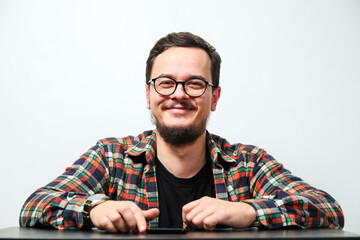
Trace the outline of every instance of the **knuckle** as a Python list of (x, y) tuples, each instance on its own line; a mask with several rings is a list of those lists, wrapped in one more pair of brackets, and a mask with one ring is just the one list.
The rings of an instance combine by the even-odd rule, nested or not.
[(185, 217), (186, 221), (191, 222), (192, 222), (192, 217), (190, 215), (186, 215)]
[(117, 207), (120, 211), (124, 211), (123, 210), (128, 208), (128, 204), (127, 204), (124, 202), (119, 202), (119, 205), (118, 203)]
[(136, 214), (141, 214), (142, 212), (140, 208), (136, 205), (130, 208), (133, 213)]
[(110, 218), (111, 223), (118, 223), (122, 222), (122, 217), (119, 215), (117, 214), (113, 216)]
[(98, 224), (98, 226), (97, 227), (101, 229), (110, 229), (111, 225), (111, 223), (110, 219), (106, 218), (101, 218), (103, 219), (99, 219)]
[(202, 222), (204, 222), (199, 218), (194, 218), (192, 221), (193, 224), (197, 226), (197, 227), (202, 226)]
[(214, 224), (213, 223), (208, 217), (207, 219), (205, 219), (203, 224), (205, 229), (207, 230), (211, 230), (212, 229)]
[(182, 210), (185, 214), (189, 212), (189, 206), (188, 205), (184, 205), (182, 208)]
[(131, 208), (137, 207), (137, 206), (134, 202), (130, 201), (127, 201), (127, 203), (130, 209)]
[(119, 211), (122, 212), (130, 212), (128, 211), (134, 212), (138, 210), (140, 208), (133, 202), (129, 201), (125, 201), (120, 205), (119, 206)]
[(211, 198), (207, 196), (204, 196), (204, 198), (203, 196), (201, 200), (206, 203), (207, 203), (207, 204), (211, 202)]

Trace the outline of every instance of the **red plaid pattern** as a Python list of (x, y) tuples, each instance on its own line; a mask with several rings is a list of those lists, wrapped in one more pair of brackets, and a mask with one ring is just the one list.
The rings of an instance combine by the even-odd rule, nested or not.
[[(49, 226), (59, 229), (80, 229), (84, 227), (83, 219), (81, 214), (84, 203), (89, 196), (98, 193), (104, 194), (115, 200), (127, 200), (135, 202), (142, 209), (159, 208), (154, 159), (156, 154), (156, 135), (154, 131), (147, 131), (135, 137), (131, 136), (123, 138), (110, 138), (101, 140), (84, 154), (69, 168), (61, 175), (45, 186), (35, 191), (27, 200), (21, 209), (20, 218), (20, 225), (25, 227), (44, 226)], [(221, 137), (208, 133), (207, 142), (211, 158), (215, 184), (216, 197), (228, 201), (250, 203), (256, 210), (258, 220), (262, 227), (271, 229), (292, 226), (297, 226), (302, 228), (319, 227), (342, 228), (344, 224), (344, 216), (339, 204), (327, 193), (311, 186), (292, 174), (287, 170), (270, 155), (263, 150), (251, 145), (236, 144), (232, 145)], [(155, 219), (148, 224), (153, 227), (158, 225), (158, 219)]]

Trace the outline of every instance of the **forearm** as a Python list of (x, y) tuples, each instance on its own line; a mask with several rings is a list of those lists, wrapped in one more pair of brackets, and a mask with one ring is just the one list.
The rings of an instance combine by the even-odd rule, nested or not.
[(108, 188), (108, 184), (107, 163), (102, 158), (101, 150), (95, 150), (91, 149), (85, 154), (61, 175), (44, 187), (37, 190), (28, 198), (21, 210), (20, 217), (20, 226), (28, 227), (41, 226), (50, 226), (59, 229), (77, 229), (83, 226), (82, 214), (81, 213), (84, 203), (89, 196), (98, 193), (105, 193)]
[(330, 195), (325, 192), (315, 188), (305, 182), (301, 179), (293, 175), (272, 157), (263, 150), (254, 161), (250, 176), (250, 185), (251, 199), (244, 200), (255, 208), (257, 213), (257, 220), (265, 227), (270, 229), (291, 226), (296, 226), (302, 228), (324, 227), (333, 228), (342, 228), (344, 225), (344, 218), (342, 210), (340, 206)]
[(80, 229), (83, 225), (82, 215), (81, 213), (83, 204), (86, 200), (88, 196), (84, 194), (76, 194), (72, 192), (65, 192), (53, 189), (41, 188), (32, 194), (27, 200), (23, 206), (20, 213), (20, 226), (25, 227), (52, 227), (58, 229)]
[(321, 191), (313, 189), (299, 194), (290, 193), (282, 191), (278, 191), (277, 194), (271, 195), (267, 198), (260, 199), (246, 200), (246, 202), (252, 205), (256, 209), (257, 215), (257, 219), (261, 224), (263, 226), (270, 229), (292, 226), (303, 228), (328, 227), (329, 228), (342, 228), (344, 225), (344, 218), (343, 213), (338, 203), (329, 195)]

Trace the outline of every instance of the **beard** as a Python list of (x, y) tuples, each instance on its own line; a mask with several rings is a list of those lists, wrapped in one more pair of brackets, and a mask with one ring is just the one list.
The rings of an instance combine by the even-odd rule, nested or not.
[(155, 116), (151, 113), (151, 115), (152, 123), (155, 125), (158, 132), (165, 142), (177, 146), (184, 145), (188, 145), (194, 142), (203, 134), (206, 129), (207, 123), (210, 115), (205, 119), (200, 122), (198, 125), (192, 124), (188, 126), (168, 126), (158, 121)]

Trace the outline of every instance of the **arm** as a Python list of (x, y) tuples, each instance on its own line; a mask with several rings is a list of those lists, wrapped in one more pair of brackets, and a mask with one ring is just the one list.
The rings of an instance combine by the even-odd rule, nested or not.
[[(293, 226), (303, 228), (319, 227), (340, 228), (344, 227), (344, 218), (343, 213), (339, 205), (330, 195), (307, 184), (300, 179), (294, 176), (280, 164), (264, 151), (260, 151), (258, 155), (254, 155), (250, 157), (246, 167), (247, 171), (243, 168), (236, 169), (240, 175), (238, 185), (243, 186), (250, 185), (250, 191), (248, 192), (247, 199), (240, 199), (240, 202), (231, 202), (213, 198), (205, 197), (187, 204), (182, 208), (183, 221), (189, 225), (196, 228), (208, 230), (214, 230), (219, 223), (225, 225), (236, 228), (244, 228), (248, 227), (258, 219), (260, 226), (271, 229)], [(248, 179), (249, 185), (240, 179)], [(244, 177), (245, 173), (248, 177)]]
[(250, 190), (253, 199), (243, 201), (251, 205), (256, 209), (257, 219), (263, 226), (270, 229), (290, 226), (294, 226), (302, 228), (323, 227), (336, 228), (342, 228), (344, 225), (344, 217), (340, 205), (328, 194), (311, 186), (293, 175), (280, 164), (271, 156), (260, 150), (259, 157), (249, 164), (254, 166), (250, 174)]
[[(72, 167), (67, 169), (66, 172), (44, 187), (37, 190), (28, 198), (23, 207), (20, 214), (20, 226), (25, 227), (53, 227), (59, 229), (77, 229), (88, 228), (94, 226), (101, 229), (113, 232), (119, 231), (124, 232), (134, 231), (144, 232), (147, 227), (146, 222), (151, 220), (159, 215), (159, 209), (154, 209), (142, 210), (134, 202), (125, 200), (117, 201), (110, 200), (100, 203), (89, 210), (91, 223), (84, 220), (82, 212), (86, 201), (95, 194), (101, 193), (109, 196), (111, 191), (109, 187), (111, 176), (109, 165), (114, 166), (106, 157), (113, 155), (100, 143), (91, 149), (77, 160)], [(117, 172), (121, 175), (120, 171), (126, 171), (126, 168), (116, 167)]]
[(59, 229), (79, 229), (84, 227), (82, 212), (83, 206), (89, 195), (97, 193), (107, 194), (109, 174), (107, 163), (104, 159), (104, 149), (97, 145), (83, 155), (74, 163), (72, 167), (67, 169), (64, 173), (44, 187), (37, 190), (28, 198), (21, 209), (20, 218), (20, 226), (25, 227), (53, 227)]

